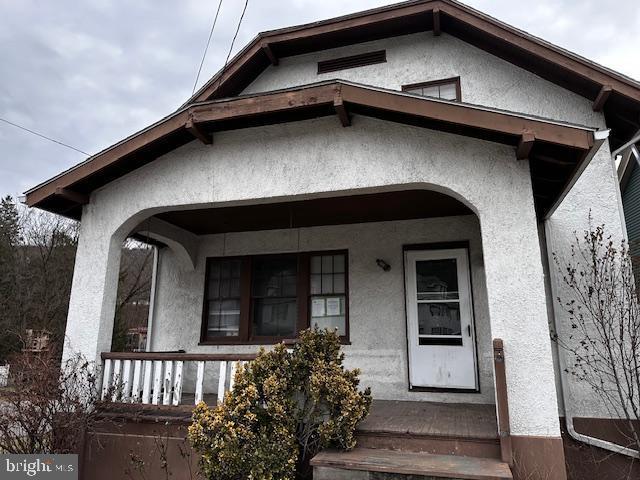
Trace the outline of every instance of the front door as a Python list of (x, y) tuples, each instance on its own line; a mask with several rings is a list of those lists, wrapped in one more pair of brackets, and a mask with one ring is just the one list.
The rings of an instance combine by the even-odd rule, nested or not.
[(444, 250), (405, 250), (406, 300), (407, 306), (409, 369), (411, 387), (425, 387), (454, 389), (477, 390), (477, 379), (475, 346), (468, 257), (466, 249), (448, 249)]

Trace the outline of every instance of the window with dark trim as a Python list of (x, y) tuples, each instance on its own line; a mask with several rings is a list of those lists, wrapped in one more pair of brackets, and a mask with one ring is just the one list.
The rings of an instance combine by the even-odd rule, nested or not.
[(332, 329), (336, 328), (343, 341), (348, 341), (348, 255), (346, 251), (328, 251), (252, 256), (207, 258), (201, 342), (207, 344), (250, 343), (271, 343), (287, 339), (295, 339), (299, 331), (312, 326)]
[(461, 96), (460, 77), (454, 77), (456, 78), (451, 78), (413, 84), (401, 86), (403, 91), (428, 97), (456, 101), (461, 101)]

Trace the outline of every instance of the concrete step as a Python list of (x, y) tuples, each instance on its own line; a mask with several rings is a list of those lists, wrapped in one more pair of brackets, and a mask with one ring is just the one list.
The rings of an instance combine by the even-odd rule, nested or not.
[(439, 455), (357, 447), (350, 452), (328, 450), (322, 451), (311, 460), (314, 471), (313, 480), (472, 480), (509, 480), (513, 478), (508, 465), (496, 459), (467, 457), (450, 455)]

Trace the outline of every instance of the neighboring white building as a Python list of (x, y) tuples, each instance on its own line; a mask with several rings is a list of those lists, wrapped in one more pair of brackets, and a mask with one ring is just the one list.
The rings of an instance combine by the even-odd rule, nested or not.
[[(106, 378), (118, 371), (135, 400), (171, 404), (176, 394), (217, 392), (218, 372), (198, 373), (198, 362), (256, 353), (260, 345), (295, 339), (298, 330), (312, 326), (337, 328), (343, 334), (347, 365), (361, 369), (362, 384), (371, 386), (375, 400), (454, 403), (460, 411), (478, 405), (508, 404), (509, 415), (501, 414), (502, 461), (516, 464), (516, 477), (536, 463), (543, 464), (548, 478), (566, 479), (559, 418), (608, 418), (591, 392), (572, 379), (561, 379), (563, 370), (550, 339), (549, 322), (555, 322), (561, 335), (566, 332), (565, 316), (552, 306), (561, 290), (554, 267), (549, 268), (550, 252), (566, 255), (575, 231), (585, 229), (589, 212), (617, 238), (624, 236), (615, 168), (610, 153), (634, 136), (624, 117), (640, 112), (640, 84), (451, 0), (409, 2), (316, 23), (260, 34), (178, 111), (28, 192), (27, 204), (82, 220), (67, 327), (66, 355), (79, 351), (92, 360), (108, 359)], [(159, 247), (149, 329), (149, 351), (183, 351), (187, 354), (101, 355), (110, 349), (122, 241), (130, 235), (154, 241)], [(161, 377), (180, 380), (179, 390), (159, 390)], [(499, 379), (502, 353), (493, 339), (503, 340), (506, 392)]]

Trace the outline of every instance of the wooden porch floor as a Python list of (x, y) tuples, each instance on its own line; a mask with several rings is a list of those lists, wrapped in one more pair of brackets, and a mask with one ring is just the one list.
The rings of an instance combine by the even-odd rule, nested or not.
[(463, 404), (403, 401), (373, 400), (369, 416), (358, 426), (358, 431), (370, 433), (382, 432), (392, 434), (403, 434), (442, 437), (455, 437), (485, 439), (498, 439), (495, 405)]
[[(373, 400), (369, 415), (357, 427), (358, 435), (404, 437), (429, 437), (447, 439), (472, 439), (482, 441), (494, 441), (498, 439), (495, 406), (480, 404), (464, 404), (406, 401)], [(189, 421), (194, 404), (194, 394), (185, 393), (178, 407), (116, 403), (105, 411), (127, 411), (143, 417), (150, 416), (159, 416)], [(217, 398), (216, 394), (205, 394), (203, 400), (210, 406), (216, 406)]]

